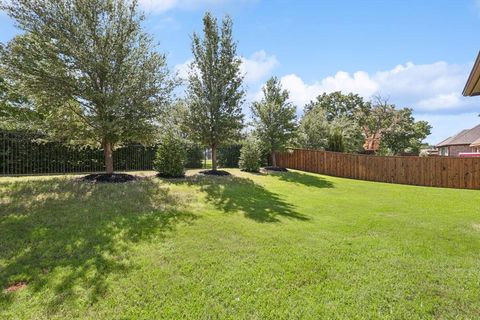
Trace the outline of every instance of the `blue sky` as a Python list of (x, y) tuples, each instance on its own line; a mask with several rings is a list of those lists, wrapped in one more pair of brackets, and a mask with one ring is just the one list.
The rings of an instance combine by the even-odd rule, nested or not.
[[(229, 13), (234, 18), (234, 34), (239, 43), (239, 53), (244, 59), (244, 69), (249, 102), (259, 97), (261, 85), (268, 77), (275, 75), (282, 79), (282, 83), (291, 93), (291, 99), (297, 106), (300, 115), (304, 104), (319, 94), (337, 90), (356, 92), (368, 99), (375, 93), (390, 97), (390, 101), (401, 107), (413, 107), (417, 118), (427, 120), (434, 126), (432, 135), (426, 140), (435, 143), (460, 130), (480, 123), (480, 98), (463, 98), (461, 92), (479, 48), (477, 31), (480, 27), (480, 0), (419, 0), (415, 1), (399, 0), (352, 0), (348, 1), (332, 0), (139, 0), (147, 15), (146, 28), (159, 43), (159, 49), (167, 54), (170, 67), (182, 75), (191, 56), (190, 49), (190, 36), (195, 31), (201, 31), (201, 17), (207, 9), (219, 17)], [(9, 18), (0, 12), (0, 42), (6, 42), (18, 32)]]

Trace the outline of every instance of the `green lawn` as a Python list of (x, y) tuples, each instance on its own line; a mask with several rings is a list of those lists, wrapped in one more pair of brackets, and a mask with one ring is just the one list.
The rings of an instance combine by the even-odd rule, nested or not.
[[(194, 318), (269, 319), (321, 318), (336, 319), (474, 319), (480, 316), (480, 191), (444, 189), (395, 185), (349, 180), (293, 171), (285, 174), (257, 175), (230, 170), (235, 176), (166, 181), (151, 176), (140, 181), (121, 185), (76, 183), (75, 177), (0, 178), (0, 319), (52, 319), (59, 318), (126, 319)], [(8, 293), (2, 289), (20, 281), (28, 282), (26, 288)]]

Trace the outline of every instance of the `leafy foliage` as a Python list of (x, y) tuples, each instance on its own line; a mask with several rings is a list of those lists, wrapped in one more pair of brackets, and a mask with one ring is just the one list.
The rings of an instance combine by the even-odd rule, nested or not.
[[(66, 144), (59, 141), (53, 141), (47, 136), (35, 130), (17, 130), (0, 130), (0, 174), (14, 175), (27, 174), (38, 174), (84, 172), (97, 172), (106, 170), (103, 157), (103, 151), (97, 147)], [(113, 151), (114, 165), (114, 170), (152, 170), (153, 162), (156, 148), (152, 146), (144, 146), (136, 144), (130, 144), (119, 147)]]
[(406, 152), (418, 154), (423, 140), (430, 134), (431, 127), (426, 121), (415, 121), (412, 114), (412, 109), (407, 108), (397, 109), (395, 105), (388, 103), (388, 99), (377, 96), (370, 102), (364, 102), (362, 98), (354, 94), (345, 95), (339, 92), (328, 94), (323, 94), (304, 108), (305, 112), (300, 120), (299, 133), (296, 141), (299, 146), (306, 148), (332, 150), (342, 150), (346, 152), (357, 152), (363, 149), (378, 151), (382, 154), (398, 154)]
[(345, 150), (344, 140), (342, 132), (339, 130), (335, 130), (329, 135), (328, 140), (328, 144), (327, 151), (342, 152), (346, 151)]
[(237, 143), (238, 144), (232, 144), (220, 146), (218, 149), (218, 163), (221, 167), (226, 168), (237, 168), (239, 164), (240, 152), (242, 145)]
[(233, 39), (232, 30), (232, 19), (227, 16), (223, 20), (219, 31), (217, 20), (210, 13), (206, 13), (203, 19), (204, 29), (204, 36), (202, 40), (195, 32), (193, 36), (192, 50), (194, 58), (191, 68), (188, 83), (188, 99), (189, 107), (186, 119), (186, 125), (193, 140), (212, 148), (212, 169), (217, 170), (216, 151), (220, 145), (233, 141), (239, 137), (243, 124), (243, 116), (241, 106), (244, 99), (245, 93), (242, 87), (243, 77), (240, 72), (241, 61), (236, 52), (237, 46)]
[(39, 116), (35, 111), (31, 109), (29, 102), (26, 97), (18, 93), (6, 79), (1, 75), (4, 73), (0, 67), (0, 129), (7, 130), (25, 130), (27, 129), (31, 131), (39, 128), (38, 124)]
[(83, 127), (76, 129), (84, 140), (102, 144), (105, 150), (105, 159), (108, 171), (112, 170), (111, 152), (115, 145), (129, 141), (148, 142), (154, 139), (155, 120), (168, 100), (174, 83), (169, 76), (164, 55), (156, 52), (152, 40), (142, 29), (143, 15), (138, 12), (138, 2), (125, 0), (109, 1), (105, 0), (87, 1), (18, 1), (4, 2), (3, 8), (25, 33), (14, 38), (2, 51), (2, 63), (7, 77), (24, 93), (35, 101), (35, 106), (47, 114), (65, 114), (63, 121), (50, 121), (51, 129), (65, 130), (65, 123), (77, 125), (79, 120)]
[(157, 140), (160, 141), (164, 138), (165, 133), (174, 134), (182, 139), (186, 149), (186, 161), (185, 166), (188, 168), (202, 168), (202, 161), (204, 157), (204, 148), (199, 143), (189, 140), (184, 128), (186, 115), (188, 106), (185, 101), (180, 99), (171, 104), (167, 105), (163, 111), (159, 122)]
[(261, 161), (262, 151), (258, 141), (254, 137), (250, 137), (243, 143), (240, 154), (239, 165), (240, 169), (249, 172), (258, 172), (261, 165)]
[(360, 110), (363, 110), (366, 106), (366, 104), (362, 97), (357, 94), (350, 93), (344, 94), (339, 91), (328, 94), (324, 93), (316, 98), (316, 101), (311, 102), (305, 106), (305, 111), (308, 112), (313, 109), (316, 108), (323, 110), (328, 123), (340, 117), (345, 117), (352, 120), (355, 119)]
[(297, 138), (296, 139), (296, 144), (303, 148), (310, 149), (325, 150), (328, 144), (329, 130), (329, 124), (324, 110), (316, 108), (312, 108), (305, 112), (302, 117), (300, 121)]
[(422, 146), (422, 141), (431, 133), (431, 126), (425, 121), (415, 121), (412, 114), (413, 109), (405, 108), (398, 111), (391, 126), (382, 136), (381, 145), (381, 151), (384, 153), (400, 154), (404, 153), (419, 154)]
[(294, 137), (296, 126), (296, 108), (292, 104), (288, 102), (289, 94), (287, 90), (282, 90), (280, 82), (277, 77), (271, 77), (263, 88), (263, 97), (261, 101), (253, 103), (251, 109), (254, 119), (255, 133), (266, 150), (269, 150), (272, 156), (272, 165), (276, 167), (275, 155), (275, 151), (284, 149), (288, 141)]
[[(310, 103), (307, 107), (300, 121), (299, 132), (297, 140), (297, 144), (304, 148), (348, 152), (358, 152), (362, 147), (364, 140), (360, 126), (357, 124), (356, 119), (358, 111), (366, 107), (362, 99), (355, 95), (350, 95), (343, 99), (339, 98), (340, 93), (332, 93), (335, 99), (331, 99), (329, 95), (323, 95), (317, 98), (317, 103)], [(336, 106), (332, 105), (328, 106), (324, 100), (331, 101), (350, 101), (351, 98), (355, 103), (346, 104), (342, 102), (339, 107), (340, 111), (335, 111)], [(332, 145), (337, 146), (340, 140), (342, 141), (340, 150)], [(329, 118), (328, 113), (337, 115)], [(350, 112), (341, 111), (347, 109)], [(348, 109), (345, 105), (351, 106)]]
[(202, 168), (202, 162), (204, 155), (204, 151), (202, 147), (198, 144), (187, 140), (186, 139), (184, 143), (185, 145), (186, 159), (185, 166), (187, 168)]
[[(430, 134), (431, 126), (425, 121), (415, 121), (413, 114), (413, 110), (410, 108), (397, 109), (395, 105), (389, 103), (388, 100), (379, 96), (375, 96), (369, 108), (364, 111), (359, 119), (360, 124), (364, 130), (365, 137), (378, 137), (380, 140), (380, 154), (391, 154), (412, 153), (419, 154), (422, 141)], [(371, 145), (366, 147), (371, 149)]]
[(185, 164), (187, 155), (185, 145), (182, 139), (173, 133), (167, 133), (163, 138), (159, 145), (158, 145), (155, 162), (154, 163), (154, 169), (159, 172), (159, 175), (163, 177), (180, 177), (184, 176), (185, 172)]

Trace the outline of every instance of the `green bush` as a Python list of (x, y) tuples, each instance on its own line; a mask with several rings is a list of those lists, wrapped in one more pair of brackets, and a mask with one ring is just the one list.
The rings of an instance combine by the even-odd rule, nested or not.
[(327, 151), (339, 152), (343, 152), (345, 151), (345, 147), (342, 133), (338, 130), (335, 130), (328, 138), (328, 144)]
[(238, 167), (239, 163), (240, 154), (240, 150), (243, 146), (240, 144), (234, 144), (230, 145), (222, 146), (218, 148), (217, 159), (219, 166), (225, 168), (234, 168)]
[(262, 153), (261, 149), (257, 141), (251, 138), (250, 137), (243, 145), (240, 152), (239, 166), (242, 170), (250, 172), (256, 172), (260, 169)]
[(189, 141), (185, 143), (186, 149), (186, 158), (185, 167), (190, 169), (197, 168), (202, 168), (203, 164), (202, 163), (204, 156), (204, 151), (202, 147), (198, 144)]
[(183, 177), (185, 173), (185, 169), (186, 149), (185, 142), (180, 138), (171, 133), (164, 136), (161, 142), (159, 143), (154, 164), (154, 169), (158, 172), (160, 176), (165, 177)]

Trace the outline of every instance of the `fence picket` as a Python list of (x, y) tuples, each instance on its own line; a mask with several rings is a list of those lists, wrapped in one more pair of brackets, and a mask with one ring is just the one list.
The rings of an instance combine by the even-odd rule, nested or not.
[(438, 157), (405, 157), (395, 156), (391, 157), (350, 154), (314, 150), (294, 149), (293, 152), (282, 152), (277, 154), (277, 161), (279, 166), (306, 171), (341, 177), (373, 181), (414, 185), (470, 189), (480, 189), (480, 158)]

